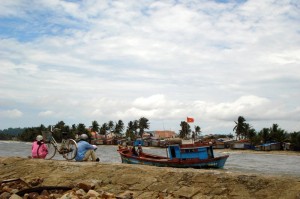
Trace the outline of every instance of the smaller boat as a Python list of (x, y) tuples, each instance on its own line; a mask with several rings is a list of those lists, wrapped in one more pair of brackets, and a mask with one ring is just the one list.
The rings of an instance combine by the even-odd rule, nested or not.
[(150, 154), (142, 152), (136, 153), (135, 147), (130, 148), (126, 147), (119, 147), (118, 151), (122, 159), (122, 163), (135, 164), (139, 164), (155, 166), (164, 167), (187, 168), (223, 168), (227, 159), (230, 156), (228, 155), (218, 157), (214, 157), (213, 148), (209, 145), (204, 146), (204, 145), (187, 144), (181, 145), (177, 144), (175, 145), (169, 145), (167, 148), (167, 157)]

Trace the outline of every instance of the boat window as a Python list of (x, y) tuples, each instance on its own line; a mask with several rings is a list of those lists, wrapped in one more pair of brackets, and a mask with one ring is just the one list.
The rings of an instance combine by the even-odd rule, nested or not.
[(197, 148), (191, 148), (187, 149), (180, 149), (180, 152), (183, 153), (188, 153), (197, 152), (200, 150)]
[(171, 150), (171, 157), (175, 157), (174, 158), (176, 157), (175, 148), (172, 147)]

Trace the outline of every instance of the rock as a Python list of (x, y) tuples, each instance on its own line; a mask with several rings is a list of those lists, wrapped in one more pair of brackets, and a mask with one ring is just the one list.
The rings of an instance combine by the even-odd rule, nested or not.
[(194, 187), (191, 187), (186, 186), (182, 187), (178, 190), (173, 193), (176, 195), (177, 195), (182, 198), (192, 198), (192, 196), (193, 196), (199, 192), (199, 190)]
[(86, 192), (88, 192), (90, 190), (92, 186), (85, 183), (81, 183), (81, 182), (77, 184), (77, 187), (84, 190)]
[(11, 188), (7, 185), (5, 185), (2, 189), (2, 191), (11, 193), (12, 189), (13, 188)]
[(76, 191), (76, 195), (78, 195), (82, 196), (86, 195), (86, 192), (82, 189), (80, 189)]
[(118, 199), (133, 199), (133, 193), (128, 191), (127, 191), (123, 193), (122, 193), (115, 197)]
[(40, 194), (36, 192), (33, 192), (29, 193), (29, 198), (34, 199), (38, 197), (39, 195)]
[(43, 190), (40, 195), (45, 196), (49, 196), (50, 195), (48, 191), (49, 190)]
[(111, 199), (116, 198), (114, 194), (106, 192), (105, 191), (102, 195), (102, 198), (107, 199)]
[(23, 199), (23, 198), (16, 194), (14, 194), (8, 199)]
[(89, 190), (87, 194), (88, 196), (93, 197), (97, 197), (101, 195), (97, 192), (93, 190)]
[(80, 198), (75, 195), (76, 194), (71, 194), (70, 192), (68, 193), (66, 193), (59, 198), (62, 199), (70, 199), (75, 198), (73, 199)]
[(27, 192), (25, 195), (24, 193), (23, 199), (29, 199), (29, 194)]
[[(19, 178), (23, 179), (28, 183), (32, 181), (34, 185), (53, 186), (62, 186), (75, 187), (69, 191), (58, 190), (54, 192), (49, 192), (49, 199), (56, 199), (65, 195), (65, 197), (72, 195), (75, 198), (82, 194), (82, 199), (97, 197), (86, 194), (92, 189), (101, 195), (96, 198), (117, 198), (121, 199), (142, 198), (168, 199), (173, 198), (203, 198), (207, 199), (236, 198), (254, 198), (258, 199), (269, 198), (278, 198), (293, 199), (297, 198), (300, 190), (300, 185), (298, 177), (254, 175), (245, 173), (242, 174), (233, 172), (229, 173), (225, 170), (209, 170), (164, 168), (141, 165), (89, 163), (79, 163), (70, 161), (30, 159), (9, 157), (7, 158), (0, 157), (0, 180)], [(17, 182), (10, 183), (1, 181), (1, 198), (9, 198), (15, 189), (22, 190), (27, 185)], [(44, 197), (44, 193), (40, 195), (36, 195), (36, 197)], [(23, 197), (26, 199), (26, 193)], [(84, 192), (79, 191), (81, 188)]]
[(11, 195), (9, 192), (3, 192), (0, 196), (1, 199), (9, 199)]

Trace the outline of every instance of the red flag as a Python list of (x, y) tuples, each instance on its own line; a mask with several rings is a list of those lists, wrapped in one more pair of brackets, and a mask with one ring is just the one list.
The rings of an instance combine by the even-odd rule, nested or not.
[(193, 123), (194, 122), (194, 118), (187, 117), (187, 123)]

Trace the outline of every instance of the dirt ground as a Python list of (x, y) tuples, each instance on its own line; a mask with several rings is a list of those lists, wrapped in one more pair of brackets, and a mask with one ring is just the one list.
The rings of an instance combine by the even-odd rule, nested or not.
[(264, 198), (276, 199), (280, 198), (285, 199), (300, 199), (300, 182), (295, 178), (255, 175), (251, 174), (229, 173), (224, 170), (188, 169), (164, 168), (139, 165), (131, 165), (118, 163), (114, 164), (110, 164), (91, 162), (71, 162), (60, 160), (51, 160), (31, 159), (15, 157), (0, 157), (0, 181), (15, 178), (20, 178), (27, 182), (37, 178), (43, 179), (42, 183), (38, 186), (73, 186), (77, 183), (84, 183), (92, 185), (96, 191), (104, 191), (119, 195), (126, 193), (130, 193), (135, 198), (161, 198), (165, 198), (222, 199), (226, 198), (241, 199), (255, 198), (256, 199)]

